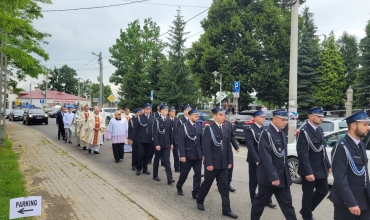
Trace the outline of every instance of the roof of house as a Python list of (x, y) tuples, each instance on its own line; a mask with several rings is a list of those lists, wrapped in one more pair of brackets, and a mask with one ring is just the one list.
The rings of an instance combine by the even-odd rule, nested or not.
[[(61, 92), (54, 90), (47, 90), (47, 99), (51, 99), (68, 100), (78, 100), (78, 99), (82, 101), (88, 101), (91, 99), (87, 99), (82, 97), (78, 98), (78, 96)], [(38, 90), (34, 90), (30, 92), (28, 91), (23, 91), (19, 93), (18, 99), (30, 99), (32, 96), (32, 99), (44, 99), (45, 97), (44, 91)]]

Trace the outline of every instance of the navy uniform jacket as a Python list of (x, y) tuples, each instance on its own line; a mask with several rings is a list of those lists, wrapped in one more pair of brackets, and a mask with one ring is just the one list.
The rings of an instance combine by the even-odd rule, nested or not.
[(160, 114), (157, 110), (157, 112), (155, 112), (152, 114), (154, 117), (155, 120), (157, 118), (160, 117)]
[(133, 130), (133, 129), (137, 124), (138, 122), (136, 117), (135, 116), (131, 118), (128, 123), (129, 123), (128, 132), (129, 136), (130, 134)]
[[(180, 158), (183, 157), (187, 159), (194, 160), (201, 160), (203, 155), (201, 143), (202, 139), (202, 129), (200, 125), (196, 123), (195, 122), (195, 127), (189, 122), (188, 122), (181, 125), (178, 131), (178, 143)], [(193, 140), (189, 139), (185, 133), (185, 127), (190, 138), (194, 138), (195, 135), (197, 139)]]
[(56, 124), (60, 125), (58, 126), (63, 126), (64, 128), (63, 116), (61, 110), (59, 110), (56, 115)]
[[(164, 120), (163, 119), (162, 117), (158, 117), (158, 118), (154, 120), (153, 127), (153, 132), (154, 146), (159, 146), (162, 148), (170, 148), (173, 143), (172, 125), (172, 121), (168, 119)], [(164, 129), (164, 134), (159, 133), (160, 130), (162, 133)]]
[[(317, 179), (323, 179), (328, 177), (328, 171), (331, 166), (327, 154), (325, 145), (326, 145), (325, 139), (324, 137), (322, 128), (318, 126), (318, 131), (315, 131), (311, 125), (307, 123), (301, 130), (297, 138), (297, 144), (296, 146), (298, 155), (299, 163), (299, 167), (298, 172), (302, 177), (313, 174)], [(305, 132), (306, 132), (315, 148), (319, 149), (322, 144), (324, 147), (321, 152), (316, 152), (312, 150), (311, 146), (309, 146), (308, 141), (306, 137)]]
[(228, 121), (227, 121), (223, 123), (223, 127), (224, 126), (229, 130), (229, 134), (231, 138), (231, 144), (235, 150), (239, 149), (239, 146), (235, 137), (235, 136), (232, 131), (232, 123)]
[[(273, 181), (280, 180), (280, 184), (277, 188), (289, 187), (292, 183), (289, 173), (289, 170), (287, 162), (287, 143), (285, 131), (281, 130), (283, 138), (280, 135), (272, 124), (270, 124), (269, 127), (263, 129), (259, 142), (258, 148), (260, 161), (257, 167), (257, 179), (259, 184), (271, 186)], [(278, 152), (281, 153), (284, 149), (286, 154), (282, 157), (277, 157), (274, 152), (271, 145), (268, 135), (268, 131), (270, 134), (273, 142)]]
[(180, 118), (182, 119), (178, 119), (177, 126), (178, 129), (182, 124), (189, 122), (188, 121), (185, 117)]
[[(144, 115), (146, 114), (141, 114), (138, 118), (137, 122), (137, 126), (134, 126), (134, 127), (129, 135), (129, 139), (137, 143), (151, 143), (153, 142), (152, 135), (152, 127), (154, 118), (151, 114), (149, 117), (149, 119)], [(140, 118), (140, 122), (139, 120)]]
[(260, 161), (259, 160), (258, 144), (263, 127), (263, 125), (260, 129), (254, 122), (251, 126), (245, 129), (245, 143), (248, 149), (247, 162), (255, 164)]
[[(229, 164), (233, 164), (233, 158), (229, 133), (227, 128), (223, 127), (220, 129), (216, 123), (212, 123), (214, 124), (205, 127), (202, 139), (202, 146), (204, 158), (204, 166), (212, 166), (216, 169), (227, 169)], [(218, 143), (222, 140), (224, 146), (216, 146), (213, 141), (211, 135), (211, 128), (215, 137), (215, 138)]]
[[(368, 159), (366, 153), (364, 144), (361, 141), (362, 147), (360, 148), (357, 146), (348, 134), (345, 137), (337, 142), (338, 143), (332, 150), (332, 166), (334, 181), (329, 198), (335, 205), (340, 206), (346, 208), (357, 206), (359, 206), (361, 210), (368, 210), (368, 204), (367, 199), (370, 199), (370, 192), (369, 173), (367, 169)], [(364, 165), (366, 169), (366, 189), (365, 186), (365, 175), (359, 176), (355, 175), (350, 167), (348, 163), (346, 153), (344, 147), (345, 146), (351, 155), (358, 170), (361, 170)]]
[(173, 127), (173, 135), (174, 145), (178, 145), (178, 132), (179, 128), (178, 126), (179, 120), (176, 116), (175, 118), (174, 116), (172, 125)]

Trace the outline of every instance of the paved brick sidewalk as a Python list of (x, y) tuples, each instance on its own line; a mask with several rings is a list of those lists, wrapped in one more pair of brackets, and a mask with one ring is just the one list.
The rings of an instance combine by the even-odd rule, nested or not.
[(36, 196), (40, 194), (43, 198), (43, 206), (41, 219), (143, 219), (156, 219), (127, 197), (118, 189), (97, 175), (87, 167), (77, 161), (60, 148), (56, 146), (41, 134), (23, 125), (12, 123), (6, 124), (9, 138), (13, 141), (14, 151), (20, 154), (20, 167), (27, 180), (27, 187), (31, 194)]

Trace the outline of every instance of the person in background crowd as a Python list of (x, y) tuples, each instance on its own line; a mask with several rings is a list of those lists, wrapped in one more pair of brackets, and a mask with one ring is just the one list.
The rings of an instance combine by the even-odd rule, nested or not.
[(83, 150), (87, 150), (88, 142), (89, 131), (88, 128), (88, 119), (91, 113), (88, 105), (84, 105), (83, 109), (84, 110), (80, 112), (79, 123), (79, 125), (77, 129), (77, 134), (80, 138), (80, 146), (83, 147)]
[[(228, 118), (226, 114), (224, 120), (223, 125), (226, 129), (227, 128), (229, 133), (231, 144), (235, 150), (235, 151), (240, 152), (240, 148), (239, 147), (236, 139), (233, 133), (232, 127), (232, 123), (228, 121)], [(235, 192), (236, 190), (231, 186), (232, 176), (234, 165), (234, 163), (228, 170), (228, 188), (230, 192)]]
[(263, 128), (259, 141), (258, 147), (259, 153), (259, 162), (257, 168), (258, 193), (253, 200), (251, 214), (251, 220), (259, 220), (263, 212), (266, 205), (270, 200), (272, 195), (274, 194), (282, 211), (283, 214), (287, 220), (297, 220), (294, 208), (292, 204), (292, 198), (290, 188), (292, 181), (289, 172), (289, 167), (287, 164), (287, 140), (285, 132), (283, 130), (288, 120), (288, 114), (283, 108), (272, 112), (273, 116), (272, 121), (268, 127)]
[[(256, 195), (256, 190), (258, 185), (257, 174), (257, 168), (259, 164), (260, 159), (258, 150), (258, 146), (261, 134), (263, 130), (263, 126), (265, 119), (265, 113), (261, 110), (253, 113), (254, 123), (249, 127), (245, 131), (245, 143), (248, 149), (247, 161), (249, 165), (249, 189), (251, 202), (253, 205), (253, 201)], [(271, 208), (277, 207), (272, 202), (271, 197), (267, 205)]]
[(65, 132), (65, 142), (66, 144), (68, 140), (68, 143), (72, 144), (72, 140), (71, 142), (72, 136), (72, 130), (70, 129), (70, 125), (71, 127), (73, 121), (74, 115), (72, 112), (72, 108), (70, 105), (68, 108), (68, 112), (63, 115), (63, 121)]
[(115, 160), (116, 163), (119, 163), (123, 158), (124, 160), (124, 145), (126, 140), (127, 142), (128, 132), (128, 125), (126, 119), (121, 120), (121, 115), (122, 115), (121, 111), (116, 111), (115, 114), (115, 118), (111, 119), (107, 128), (105, 135), (105, 137), (107, 141), (112, 140), (112, 147), (113, 153)]
[(178, 121), (180, 120), (176, 117), (176, 111), (174, 107), (170, 107), (172, 108), (169, 108), (169, 119), (171, 120), (172, 124), (172, 128), (174, 143), (173, 155), (174, 161), (174, 166), (175, 172), (180, 172), (180, 161), (179, 157), (178, 140)]
[(235, 219), (239, 218), (231, 211), (228, 184), (228, 169), (230, 169), (233, 163), (233, 159), (231, 146), (231, 142), (228, 130), (222, 126), (225, 116), (225, 110), (217, 107), (212, 110), (215, 121), (211, 126), (205, 127), (202, 139), (202, 146), (204, 158), (205, 173), (204, 174), (204, 180), (201, 185), (197, 199), (197, 206), (200, 211), (205, 211), (204, 205), (204, 201), (215, 179), (216, 178), (218, 190), (222, 199), (222, 215)]
[(76, 143), (79, 148), (80, 146), (80, 138), (78, 134), (77, 135), (77, 130), (80, 124), (79, 123), (79, 119), (81, 112), (78, 105), (76, 105), (75, 108), (74, 118), (72, 123), (74, 130), (73, 128), (73, 132), (75, 135)]
[(174, 182), (171, 169), (170, 158), (170, 153), (173, 148), (173, 141), (172, 124), (171, 120), (167, 119), (168, 111), (168, 106), (163, 104), (160, 108), (160, 116), (154, 120), (153, 131), (153, 135), (155, 150), (155, 156), (153, 168), (153, 179), (157, 181), (161, 181), (158, 175), (159, 161), (161, 157), (163, 157), (165, 169), (167, 177), (167, 182), (169, 186)]
[(150, 113), (151, 109), (151, 105), (147, 102), (144, 106), (144, 114), (139, 115), (137, 119), (138, 119), (138, 123), (129, 134), (128, 143), (131, 144), (135, 141), (137, 143), (138, 153), (137, 152), (136, 171), (136, 175), (140, 175), (142, 169), (144, 174), (150, 175), (150, 172), (148, 170), (148, 163), (152, 155), (153, 142), (152, 127), (153, 122), (154, 118)]
[(95, 106), (94, 109), (93, 113), (89, 115), (88, 122), (89, 135), (88, 138), (88, 151), (90, 154), (92, 149), (93, 150), (95, 155), (96, 154), (100, 154), (99, 150), (100, 148), (101, 139), (103, 136), (106, 130), (105, 119), (103, 115), (101, 114), (100, 109), (99, 107)]
[[(137, 118), (142, 114), (142, 108), (139, 108), (135, 110), (135, 116), (130, 120), (128, 134), (130, 135), (134, 127), (137, 126), (138, 120)], [(136, 170), (137, 153), (138, 153), (137, 143), (135, 142), (134, 142), (131, 144), (132, 148), (132, 162), (131, 167), (132, 165), (132, 170)]]
[(315, 209), (325, 197), (329, 191), (328, 186), (328, 176), (331, 171), (331, 165), (327, 156), (326, 149), (326, 142), (324, 136), (324, 132), (319, 125), (322, 124), (324, 116), (322, 107), (318, 107), (316, 108), (312, 108), (308, 110), (308, 122), (301, 128), (297, 137), (297, 150), (299, 162), (299, 168), (298, 170), (299, 174), (302, 178), (302, 190), (303, 194), (302, 199), (302, 209), (300, 210), (303, 220), (313, 220), (312, 213)]
[(261, 111), (265, 111), (264, 112), (268, 110), (263, 104), (261, 107)]
[(370, 219), (370, 187), (368, 165), (368, 161), (365, 144), (361, 140), (361, 138), (366, 137), (370, 129), (369, 125), (370, 119), (364, 110), (362, 110), (353, 114), (345, 119), (348, 127), (348, 132), (345, 137), (338, 141), (336, 145), (332, 150), (332, 169), (334, 180), (329, 198), (334, 205), (334, 220), (366, 220)]
[(197, 122), (199, 118), (199, 113), (197, 109), (194, 109), (189, 112), (189, 121), (181, 125), (178, 131), (178, 144), (180, 155), (180, 159), (183, 164), (183, 170), (180, 174), (179, 180), (176, 185), (177, 193), (182, 196), (183, 192), (182, 187), (186, 180), (191, 169), (192, 168), (194, 172), (193, 181), (193, 188), (192, 195), (193, 199), (197, 199), (199, 193), (201, 182), (201, 174), (203, 154), (201, 145), (202, 141), (202, 130), (201, 126)]
[(62, 136), (62, 140), (65, 140), (65, 132), (63, 119), (65, 112), (65, 107), (63, 106), (59, 109), (61, 110), (57, 112), (56, 119), (56, 126), (58, 126), (58, 140), (60, 140), (60, 136)]

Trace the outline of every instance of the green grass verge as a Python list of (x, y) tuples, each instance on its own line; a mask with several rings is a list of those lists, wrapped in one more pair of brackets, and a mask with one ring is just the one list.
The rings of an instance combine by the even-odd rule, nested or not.
[(9, 219), (9, 205), (10, 199), (19, 197), (23, 197), (28, 195), (25, 185), (25, 181), (23, 175), (20, 171), (18, 161), (18, 156), (12, 149), (12, 144), (7, 137), (5, 140), (5, 147), (0, 147), (0, 219)]

